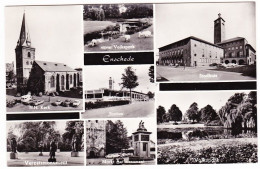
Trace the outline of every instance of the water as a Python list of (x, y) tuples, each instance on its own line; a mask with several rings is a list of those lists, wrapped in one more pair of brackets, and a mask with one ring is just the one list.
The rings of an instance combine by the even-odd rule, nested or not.
[(244, 130), (237, 130), (227, 129), (223, 127), (198, 127), (194, 128), (190, 127), (188, 128), (167, 128), (161, 129), (163, 128), (158, 129), (157, 134), (157, 138), (160, 139), (164, 139), (181, 140), (181, 139), (185, 140), (193, 138), (211, 138), (215, 137), (217, 138), (221, 138), (221, 136), (235, 136), (239, 134), (254, 134), (257, 132), (254, 130), (248, 130), (250, 129)]

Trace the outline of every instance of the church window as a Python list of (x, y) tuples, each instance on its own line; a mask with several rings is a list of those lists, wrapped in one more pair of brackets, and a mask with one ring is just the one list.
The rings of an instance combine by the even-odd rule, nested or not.
[(55, 87), (55, 80), (54, 76), (51, 76), (51, 87)]
[(28, 58), (31, 58), (31, 54), (32, 53), (28, 52)]
[(29, 65), (29, 61), (27, 61), (26, 64)]
[(242, 46), (240, 46), (240, 49), (242, 49)]

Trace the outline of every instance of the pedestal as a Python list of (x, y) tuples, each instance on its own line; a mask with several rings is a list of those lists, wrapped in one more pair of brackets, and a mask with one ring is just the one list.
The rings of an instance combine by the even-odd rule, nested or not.
[(11, 152), (10, 155), (10, 159), (18, 159), (18, 154), (13, 152)]
[(58, 150), (55, 152), (60, 153), (60, 149), (56, 149)]
[(39, 156), (43, 156), (43, 153), (41, 152), (40, 151)]
[(50, 158), (49, 157), (48, 162), (56, 162), (56, 158)]
[(71, 152), (71, 157), (79, 157), (79, 152)]

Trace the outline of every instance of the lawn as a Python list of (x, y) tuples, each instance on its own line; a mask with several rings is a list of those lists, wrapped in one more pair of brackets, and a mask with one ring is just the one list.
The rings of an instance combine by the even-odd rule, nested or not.
[(256, 65), (245, 65), (245, 66), (230, 68), (224, 68), (208, 69), (211, 70), (224, 71), (231, 72), (235, 72), (240, 73), (244, 76), (256, 77)]
[[(123, 38), (114, 39), (109, 41), (104, 42), (93, 47), (88, 47), (90, 46), (85, 45), (84, 50), (85, 52), (100, 51), (129, 51), (148, 50), (153, 50), (153, 25), (149, 27), (143, 30), (143, 31), (147, 30), (151, 31), (152, 35), (151, 37), (143, 38), (138, 38), (138, 32), (134, 34), (130, 35), (131, 36), (130, 41), (125, 42)], [(121, 48), (119, 49), (114, 47), (115, 46), (122, 46), (120, 45), (130, 47), (132, 48)], [(112, 48), (107, 49), (107, 46), (113, 47)], [(103, 47), (105, 46), (106, 48)], [(134, 47), (131, 47), (132, 46)]]
[(107, 21), (84, 21), (84, 35), (88, 33), (90, 33), (95, 31), (99, 31), (104, 29), (108, 26), (113, 25), (111, 26), (115, 26), (116, 24), (115, 22)]

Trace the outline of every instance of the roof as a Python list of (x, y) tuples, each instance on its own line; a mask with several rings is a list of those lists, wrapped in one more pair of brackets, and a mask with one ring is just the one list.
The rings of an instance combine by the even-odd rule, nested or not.
[(247, 46), (253, 50), (255, 52), (257, 51), (251, 46), (253, 45), (247, 44), (245, 45)]
[(241, 40), (246, 38), (240, 37), (236, 37), (234, 38), (228, 39), (223, 41), (219, 43), (216, 44), (222, 44), (231, 42)]
[(196, 37), (195, 36), (192, 36), (185, 38), (181, 40), (175, 42), (164, 46), (159, 48), (159, 49), (172, 45), (180, 42), (183, 41), (191, 39), (199, 41), (213, 46), (220, 48), (222, 48), (222, 47), (212, 43), (204, 40)]
[(73, 69), (65, 64), (61, 63), (53, 62), (39, 61), (35, 61), (35, 63), (39, 65), (43, 71), (48, 72), (55, 72), (53, 71), (58, 72), (75, 72), (77, 71)]

